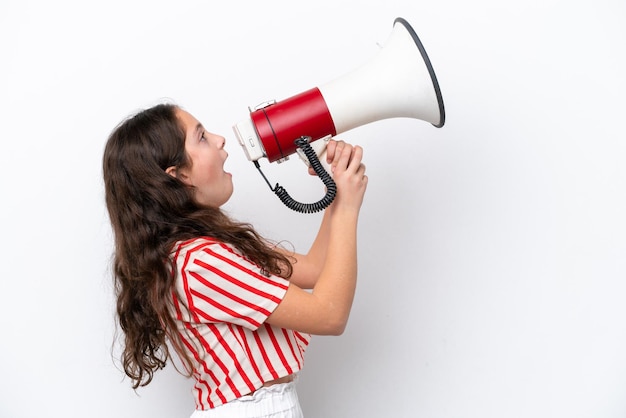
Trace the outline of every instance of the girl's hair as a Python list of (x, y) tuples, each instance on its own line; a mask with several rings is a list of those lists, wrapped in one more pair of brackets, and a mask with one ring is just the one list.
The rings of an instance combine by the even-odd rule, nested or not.
[(108, 138), (103, 157), (103, 171), (106, 203), (114, 235), (115, 247), (113, 261), (113, 271), (117, 304), (117, 319), (124, 336), (122, 362), (125, 373), (132, 379), (133, 389), (149, 384), (155, 371), (164, 367), (170, 356), (168, 340), (178, 353), (190, 374), (193, 370), (192, 362), (178, 339), (177, 327), (171, 311), (175, 276), (170, 255), (175, 242), (201, 236), (208, 236), (232, 245), (267, 272), (287, 278), (292, 275), (292, 266), (288, 259), (277, 251), (248, 224), (233, 222), (221, 209), (199, 205), (193, 198), (195, 190), (164, 171), (169, 167), (187, 168), (192, 163), (185, 152), (185, 131), (176, 114), (178, 107), (171, 104), (160, 104), (135, 114), (117, 126)]

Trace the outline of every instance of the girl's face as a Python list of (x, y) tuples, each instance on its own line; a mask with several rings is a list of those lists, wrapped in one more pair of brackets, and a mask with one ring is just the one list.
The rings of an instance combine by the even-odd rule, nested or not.
[(232, 175), (224, 171), (223, 166), (228, 156), (224, 148), (225, 138), (221, 136), (207, 132), (199, 121), (187, 112), (181, 109), (177, 109), (176, 113), (185, 130), (185, 149), (190, 161), (190, 166), (182, 168), (171, 167), (167, 169), (168, 173), (175, 176), (188, 185), (194, 187), (196, 201), (201, 204), (213, 207), (219, 207), (226, 203), (233, 193)]

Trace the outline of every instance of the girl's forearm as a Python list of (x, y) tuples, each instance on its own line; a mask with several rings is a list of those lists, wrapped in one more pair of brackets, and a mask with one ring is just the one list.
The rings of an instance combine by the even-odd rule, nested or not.
[(344, 211), (340, 213), (334, 213), (329, 219), (326, 256), (319, 278), (313, 289), (313, 295), (327, 302), (327, 309), (332, 310), (327, 317), (336, 322), (335, 327), (342, 331), (347, 323), (355, 293), (357, 278), (357, 228), (358, 212)]

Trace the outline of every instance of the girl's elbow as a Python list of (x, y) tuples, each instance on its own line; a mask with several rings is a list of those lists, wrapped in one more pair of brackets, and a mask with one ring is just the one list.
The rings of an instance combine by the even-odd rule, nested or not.
[(348, 317), (340, 317), (336, 318), (332, 318), (328, 320), (325, 324), (324, 329), (324, 335), (335, 336), (339, 336), (343, 334), (347, 326), (348, 321)]
[(344, 326), (339, 326), (332, 329), (328, 335), (333, 336), (340, 336), (344, 333), (346, 326), (346, 324), (342, 325)]

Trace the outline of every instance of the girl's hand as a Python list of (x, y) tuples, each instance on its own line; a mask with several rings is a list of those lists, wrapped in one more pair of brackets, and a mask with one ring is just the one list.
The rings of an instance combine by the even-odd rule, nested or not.
[(333, 178), (337, 186), (337, 196), (333, 205), (347, 207), (353, 209), (359, 210), (367, 187), (368, 179), (365, 174), (366, 168), (362, 162), (363, 150), (360, 146), (353, 146), (342, 141), (330, 141), (327, 148), (327, 160), (331, 167)]
[[(324, 154), (326, 158), (326, 162), (330, 167), (330, 173), (334, 179), (338, 189), (338, 195), (341, 195), (342, 201), (353, 200), (348, 203), (359, 210), (367, 184), (367, 177), (365, 174), (365, 166), (361, 163), (363, 152), (362, 147), (348, 144), (343, 141), (331, 140), (328, 143)], [(309, 167), (309, 174), (316, 175), (313, 168)], [(342, 182), (341, 186), (338, 182)]]

